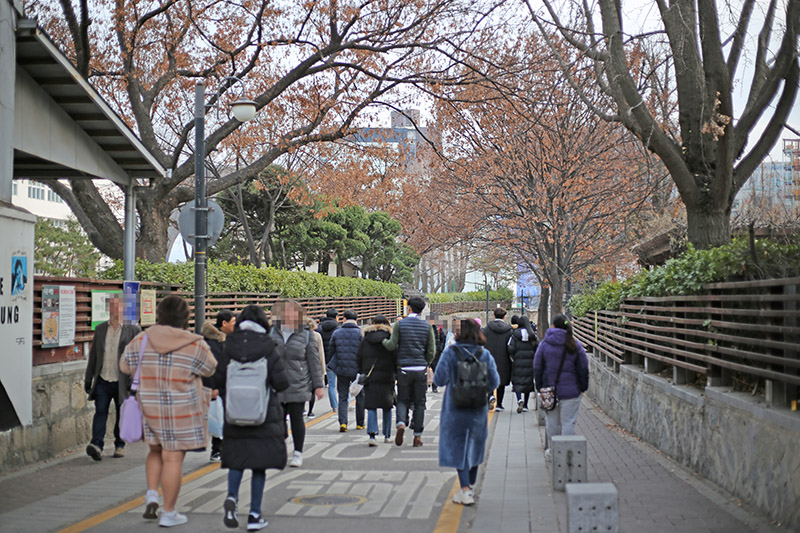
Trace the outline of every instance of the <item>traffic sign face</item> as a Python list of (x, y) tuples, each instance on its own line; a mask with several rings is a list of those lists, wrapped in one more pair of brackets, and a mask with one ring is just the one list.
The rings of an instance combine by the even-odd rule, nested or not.
[[(218, 240), (222, 232), (224, 224), (224, 215), (220, 206), (214, 200), (208, 200), (208, 223), (207, 228), (208, 240), (207, 245), (211, 246)], [(178, 221), (179, 230), (184, 240), (194, 246), (195, 224), (195, 202), (193, 199), (183, 207), (179, 212)]]

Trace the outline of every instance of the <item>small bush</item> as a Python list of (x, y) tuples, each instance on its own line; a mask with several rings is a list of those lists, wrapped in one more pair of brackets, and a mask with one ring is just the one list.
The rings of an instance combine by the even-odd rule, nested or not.
[[(426, 295), (431, 303), (444, 303), (466, 301), (486, 301), (486, 291), (475, 291), (473, 292), (449, 293), (429, 293)], [(489, 291), (489, 297), (490, 301), (508, 301), (514, 298), (513, 292), (507, 288), (503, 287), (497, 290)]]
[[(381, 296), (392, 299), (402, 298), (402, 290), (398, 285), (366, 279), (343, 277), (331, 277), (326, 275), (301, 271), (286, 271), (271, 267), (257, 268), (251, 265), (236, 265), (220, 261), (210, 260), (207, 269), (207, 284), (209, 292), (249, 292), (278, 293), (287, 298), (376, 296)], [(151, 263), (137, 259), (135, 267), (136, 280), (182, 285), (184, 290), (190, 291), (194, 290), (194, 266), (192, 262), (176, 263)], [(123, 273), (122, 261), (117, 261), (113, 266), (101, 274), (101, 279), (122, 279)]]

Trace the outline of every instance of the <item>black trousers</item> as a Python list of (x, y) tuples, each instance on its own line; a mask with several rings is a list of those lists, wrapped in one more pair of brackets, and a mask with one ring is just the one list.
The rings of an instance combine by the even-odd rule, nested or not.
[(425, 370), (419, 371), (406, 371), (401, 369), (398, 373), (397, 380), (397, 404), (396, 415), (398, 424), (408, 425), (409, 406), (413, 403), (413, 430), (415, 435), (421, 435), (424, 427), (424, 414), (426, 407), (427, 373)]
[[(283, 404), (284, 416), (289, 415), (294, 448), (295, 451), (302, 452), (303, 448), (306, 430), (304, 417), (305, 409), (305, 402), (290, 402)], [(288, 427), (285, 432), (285, 437), (288, 437)]]

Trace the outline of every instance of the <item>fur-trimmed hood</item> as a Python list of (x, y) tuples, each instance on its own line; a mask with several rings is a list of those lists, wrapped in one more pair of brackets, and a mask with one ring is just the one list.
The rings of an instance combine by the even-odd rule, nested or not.
[(392, 329), (390, 326), (382, 324), (372, 324), (367, 326), (363, 330), (364, 336), (364, 340), (369, 343), (374, 344), (380, 343), (391, 336)]
[(219, 342), (224, 342), (226, 339), (226, 334), (221, 331), (214, 326), (211, 321), (205, 321), (201, 327), (201, 332), (202, 336), (206, 339), (213, 340)]
[(391, 335), (392, 329), (389, 325), (381, 324), (371, 324), (363, 328), (363, 332), (366, 336), (366, 334), (372, 331), (386, 331)]

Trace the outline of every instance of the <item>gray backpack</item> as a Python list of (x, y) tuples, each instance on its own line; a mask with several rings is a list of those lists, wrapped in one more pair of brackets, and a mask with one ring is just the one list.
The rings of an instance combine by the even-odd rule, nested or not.
[(227, 369), (227, 376), (225, 406), (225, 419), (227, 423), (239, 426), (248, 426), (261, 425), (266, 418), (270, 394), (270, 389), (267, 385), (268, 367), (266, 356), (255, 361), (245, 362), (230, 360)]

